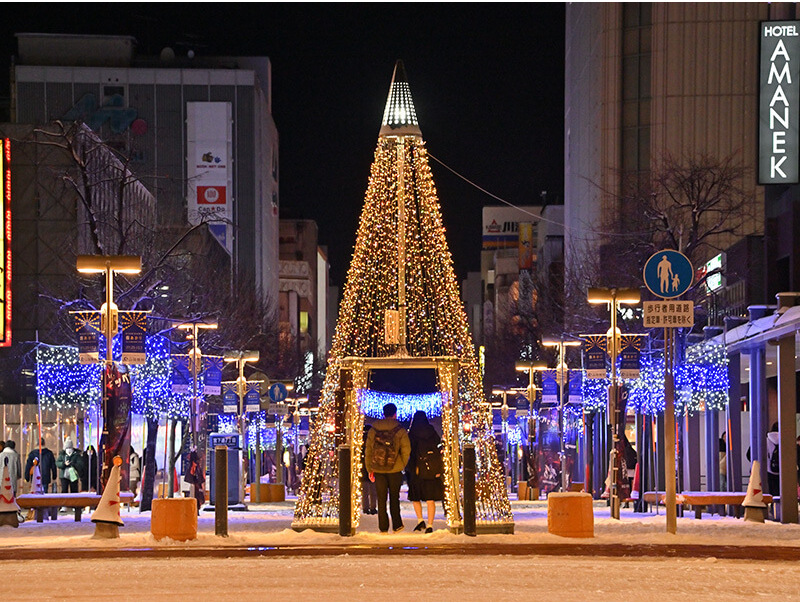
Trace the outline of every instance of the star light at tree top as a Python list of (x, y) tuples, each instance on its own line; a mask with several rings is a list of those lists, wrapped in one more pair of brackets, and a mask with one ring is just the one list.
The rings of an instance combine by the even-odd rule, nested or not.
[[(402, 63), (398, 60), (390, 88), (358, 228), (355, 248), (348, 272), (317, 418), (312, 426), (311, 441), (293, 525), (297, 529), (308, 527), (324, 529), (338, 519), (338, 468), (336, 456), (336, 438), (348, 437), (355, 456), (362, 445), (364, 416), (359, 401), (367, 400), (368, 369), (356, 362), (353, 372), (355, 399), (346, 403), (352, 411), (344, 430), (337, 426), (336, 392), (340, 389), (340, 371), (346, 364), (344, 359), (409, 358), (451, 358), (449, 369), (437, 368), (443, 417), (456, 417), (442, 433), (446, 449), (457, 452), (451, 458), (445, 453), (445, 502), (450, 528), (457, 528), (461, 492), (459, 458), (462, 445), (469, 441), (475, 444), (477, 463), (477, 519), (480, 524), (511, 524), (512, 518), (503, 475), (494, 444), (490, 407), (485, 403), (477, 359), (460, 296), (426, 150)], [(399, 316), (400, 345), (386, 342), (387, 310)], [(353, 526), (359, 525), (360, 481), (355, 481)]]

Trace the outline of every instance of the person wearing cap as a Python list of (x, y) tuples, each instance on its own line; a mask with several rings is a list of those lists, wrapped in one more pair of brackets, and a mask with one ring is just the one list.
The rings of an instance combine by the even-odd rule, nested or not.
[(82, 455), (74, 446), (71, 438), (67, 437), (64, 442), (64, 449), (60, 451), (56, 463), (58, 467), (62, 489), (62, 493), (77, 493), (79, 485), (79, 477), (82, 471)]

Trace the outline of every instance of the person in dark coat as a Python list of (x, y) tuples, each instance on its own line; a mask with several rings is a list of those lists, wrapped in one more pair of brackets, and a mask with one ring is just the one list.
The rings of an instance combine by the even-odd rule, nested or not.
[[(39, 461), (39, 466), (41, 477), (42, 488), (45, 493), (49, 492), (49, 486), (51, 482), (56, 483), (57, 476), (56, 461), (53, 452), (46, 447), (45, 438), (41, 438), (40, 442), (41, 448), (41, 458)], [(38, 447), (30, 452), (26, 460), (25, 471), (25, 480), (31, 483), (34, 460), (39, 459), (40, 451)]]
[(89, 445), (82, 456), (82, 463), (81, 482), (83, 491), (97, 491), (98, 487), (97, 483), (98, 463), (98, 457), (93, 445)]
[[(432, 534), (435, 514), (436, 501), (443, 501), (444, 497), (443, 470), (443, 461), (440, 448), (441, 438), (429, 421), (424, 411), (420, 410), (415, 412), (409, 432), (409, 437), (411, 445), (411, 452), (406, 470), (408, 479), (408, 500), (412, 501), (418, 522), (414, 530)], [(427, 526), (423, 518), (421, 500), (427, 502)]]
[(362, 497), (362, 513), (370, 515), (377, 514), (377, 490), (374, 480), (370, 479), (369, 473), (366, 467), (365, 460), (365, 454), (368, 432), (371, 426), (365, 424), (363, 432), (363, 441), (361, 451), (361, 475)]
[(84, 466), (82, 455), (78, 449), (74, 448), (71, 438), (67, 437), (64, 442), (64, 449), (60, 451), (56, 463), (59, 469), (59, 476), (61, 480), (62, 489), (62, 493), (77, 493), (79, 485), (79, 478)]

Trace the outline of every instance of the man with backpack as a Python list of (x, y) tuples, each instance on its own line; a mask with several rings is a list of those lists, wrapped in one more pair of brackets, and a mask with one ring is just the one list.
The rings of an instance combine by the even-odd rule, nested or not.
[(396, 419), (397, 407), (391, 402), (383, 407), (384, 418), (374, 421), (367, 435), (365, 454), (365, 463), (371, 478), (374, 478), (377, 494), (379, 529), (383, 534), (389, 531), (389, 518), (387, 514), (386, 503), (388, 493), (392, 528), (395, 533), (401, 531), (404, 527), (400, 513), (400, 490), (402, 483), (402, 472), (408, 461), (411, 449), (408, 433)]

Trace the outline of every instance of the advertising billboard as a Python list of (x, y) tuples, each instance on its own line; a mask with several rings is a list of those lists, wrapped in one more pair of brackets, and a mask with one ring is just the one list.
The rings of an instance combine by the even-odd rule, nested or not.
[(526, 234), (530, 239), (533, 245), (537, 245), (538, 229), (538, 219), (542, 208), (537, 206), (516, 207), (496, 206), (485, 206), (482, 213), (482, 250), (505, 249), (516, 249), (519, 244), (519, 223), (522, 222), (531, 224), (530, 229)]
[(231, 254), (233, 250), (231, 225), (233, 218), (232, 178), (232, 110), (230, 102), (187, 102), (187, 157), (188, 197), (187, 202), (189, 223), (193, 225), (209, 221), (211, 231), (223, 247)]
[(800, 106), (800, 21), (766, 21), (760, 23), (760, 69), (758, 173), (759, 184), (793, 184), (799, 181), (798, 157), (800, 152), (800, 131), (798, 127), (798, 110)]

